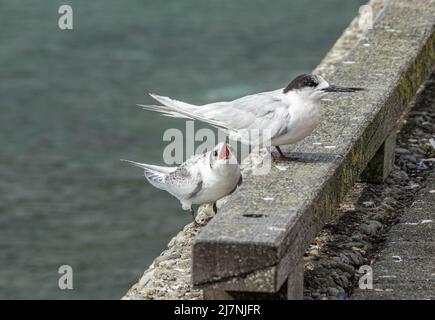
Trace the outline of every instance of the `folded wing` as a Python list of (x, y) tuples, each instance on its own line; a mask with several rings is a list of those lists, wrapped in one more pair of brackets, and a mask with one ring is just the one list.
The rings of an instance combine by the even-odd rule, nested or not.
[(234, 139), (238, 138), (243, 140), (247, 139), (247, 131), (254, 130), (259, 130), (260, 134), (265, 130), (269, 130), (268, 134), (273, 138), (284, 133), (286, 129), (286, 124), (290, 121), (290, 117), (287, 105), (282, 101), (279, 90), (275, 91), (267, 92), (247, 96), (228, 102), (219, 102), (198, 106), (193, 105), (166, 97), (154, 95), (150, 95), (165, 106), (142, 106), (146, 109), (163, 113), (165, 116), (184, 118), (189, 118), (207, 123), (228, 133)]
[(175, 170), (175, 171), (170, 173), (167, 178), (167, 191), (173, 195), (177, 198), (181, 200), (187, 200), (191, 198), (201, 191), (202, 185), (202, 178), (199, 172), (193, 172), (189, 171), (187, 167), (182, 165)]
[(167, 191), (167, 178), (170, 173), (175, 171), (178, 167), (165, 167), (146, 164), (123, 159), (120, 161), (124, 161), (141, 168), (144, 170), (144, 175), (146, 179), (150, 182), (150, 184), (157, 188)]

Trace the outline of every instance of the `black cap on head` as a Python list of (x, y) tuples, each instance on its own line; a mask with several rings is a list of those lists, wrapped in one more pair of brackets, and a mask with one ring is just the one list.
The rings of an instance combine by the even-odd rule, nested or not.
[(286, 93), (292, 90), (296, 90), (301, 89), (307, 87), (315, 87), (319, 85), (319, 82), (316, 76), (308, 74), (302, 74), (293, 79), (283, 91), (283, 93)]

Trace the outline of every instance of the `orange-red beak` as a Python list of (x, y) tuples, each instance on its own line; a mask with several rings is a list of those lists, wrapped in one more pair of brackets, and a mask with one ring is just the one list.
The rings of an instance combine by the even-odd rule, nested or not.
[(225, 144), (221, 149), (218, 159), (221, 160), (228, 159), (230, 157), (231, 153), (231, 152), (227, 145)]

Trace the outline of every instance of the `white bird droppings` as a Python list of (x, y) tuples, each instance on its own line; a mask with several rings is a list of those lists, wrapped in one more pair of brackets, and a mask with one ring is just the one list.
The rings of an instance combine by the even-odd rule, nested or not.
[(272, 197), (264, 197), (263, 200), (268, 201), (272, 201), (275, 199)]
[(392, 256), (393, 261), (397, 262), (401, 262), (402, 260), (403, 259), (399, 256)]
[(281, 227), (277, 227), (272, 226), (268, 227), (269, 230), (276, 231), (285, 231), (286, 229)]
[(430, 219), (426, 220), (422, 220), (421, 223), (422, 224), (432, 223), (434, 221)]
[(431, 223), (434, 221), (430, 219), (426, 219), (428, 220), (423, 220), (420, 222), (406, 222), (403, 224), (408, 225), (414, 225), (412, 226), (416, 225), (423, 224)]
[(276, 168), (281, 171), (286, 171), (287, 169), (288, 168), (284, 166), (280, 166), (276, 165)]

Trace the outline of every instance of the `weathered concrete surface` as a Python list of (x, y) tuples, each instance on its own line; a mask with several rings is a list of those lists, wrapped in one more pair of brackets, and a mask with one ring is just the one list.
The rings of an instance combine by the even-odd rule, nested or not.
[(390, 230), (386, 245), (373, 265), (373, 290), (365, 290), (357, 289), (352, 296), (353, 299), (435, 299), (435, 172), (432, 172), (427, 182), (427, 187), (420, 190), (411, 208), (400, 218), (400, 222)]
[[(308, 245), (331, 215), (346, 192), (357, 179), (386, 138), (394, 129), (401, 114), (405, 112), (420, 85), (428, 78), (435, 63), (435, 35), (434, 30), (435, 0), (391, 0), (374, 27), (335, 70), (331, 82), (347, 85), (367, 87), (368, 91), (358, 94), (336, 97), (325, 105), (322, 121), (314, 133), (296, 145), (288, 146), (283, 150), (297, 160), (283, 163), (281, 168), (275, 166), (267, 176), (248, 175), (240, 189), (222, 208), (219, 214), (198, 235), (193, 247), (193, 282), (196, 286), (229, 290), (272, 292), (278, 290), (287, 278), (294, 260), (302, 256)], [(255, 213), (256, 218), (250, 217)]]
[(393, 167), (394, 161), (394, 153), (396, 142), (396, 130), (393, 131), (384, 142), (375, 155), (370, 161), (365, 169), (361, 175), (360, 180), (365, 182), (374, 183), (383, 183), (390, 173)]

